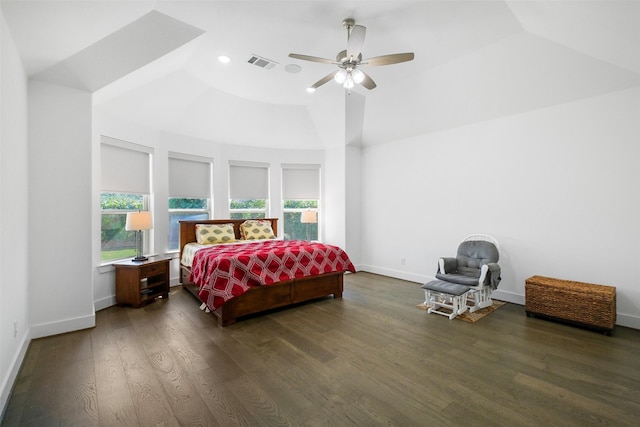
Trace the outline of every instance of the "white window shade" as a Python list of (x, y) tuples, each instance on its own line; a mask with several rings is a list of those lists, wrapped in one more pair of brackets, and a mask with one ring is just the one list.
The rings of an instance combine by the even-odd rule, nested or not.
[(211, 161), (206, 161), (190, 160), (182, 158), (169, 157), (169, 197), (180, 198), (192, 198), (209, 199), (211, 196)]
[(320, 170), (318, 165), (296, 165), (289, 166), (283, 165), (282, 174), (282, 198), (286, 200), (320, 200)]
[(143, 194), (150, 194), (150, 155), (148, 152), (125, 148), (120, 146), (102, 143), (101, 146), (101, 191), (106, 192), (132, 193)]
[(268, 166), (261, 164), (257, 165), (235, 164), (229, 164), (229, 179), (230, 199), (237, 200), (260, 199), (269, 199), (269, 191), (268, 187), (269, 183), (268, 170)]

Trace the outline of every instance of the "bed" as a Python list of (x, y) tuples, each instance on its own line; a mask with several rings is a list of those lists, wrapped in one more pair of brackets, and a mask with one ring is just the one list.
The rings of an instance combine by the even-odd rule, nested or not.
[[(194, 252), (192, 265), (183, 263), (183, 255), (189, 256), (188, 251), (193, 251), (192, 246), (196, 240), (196, 228), (209, 225), (220, 226), (227, 224), (233, 224), (233, 236), (237, 240), (241, 240), (241, 226), (247, 219), (219, 219), (209, 220), (180, 221), (180, 281), (183, 287), (209, 308), (216, 317), (220, 326), (227, 326), (235, 323), (238, 318), (276, 308), (283, 307), (332, 295), (336, 298), (341, 298), (343, 290), (343, 275), (345, 271), (356, 272), (346, 253), (338, 247), (307, 242), (278, 240), (239, 244), (211, 245), (211, 249), (205, 248), (199, 253)], [(236, 293), (238, 286), (227, 284), (234, 295), (221, 303), (220, 296), (223, 292), (217, 289), (217, 281), (233, 280), (234, 273), (227, 270), (229, 263), (216, 250), (227, 254), (233, 262), (238, 262), (237, 257), (244, 257), (246, 263), (247, 253), (255, 248), (264, 251), (273, 247), (274, 255), (283, 246), (299, 245), (311, 244), (329, 248), (341, 257), (346, 259), (337, 264), (338, 268), (328, 272), (328, 268), (306, 272), (303, 277), (286, 278), (282, 275), (275, 279), (271, 278), (267, 284), (252, 282), (242, 286), (248, 288)], [(259, 220), (270, 224), (273, 234), (277, 236), (277, 218)], [(220, 272), (213, 269), (222, 265), (227, 267)], [(219, 295), (215, 298), (211, 298), (213, 292)], [(212, 252), (207, 256), (206, 251)], [(303, 273), (295, 272), (298, 276)]]

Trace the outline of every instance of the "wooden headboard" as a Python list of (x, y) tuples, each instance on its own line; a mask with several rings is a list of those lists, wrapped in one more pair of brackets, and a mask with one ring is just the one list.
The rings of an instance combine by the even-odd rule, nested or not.
[[(195, 233), (196, 224), (225, 224), (232, 223), (233, 225), (236, 239), (241, 239), (240, 226), (243, 222), (247, 221), (247, 219), (215, 219), (211, 220), (193, 220), (179, 221), (180, 227), (179, 226), (180, 234), (180, 261), (182, 258), (182, 252), (184, 247), (187, 243), (196, 242), (196, 231)], [(277, 224), (278, 218), (268, 218), (264, 219), (260, 218), (255, 220), (270, 221), (275, 236), (278, 236)]]

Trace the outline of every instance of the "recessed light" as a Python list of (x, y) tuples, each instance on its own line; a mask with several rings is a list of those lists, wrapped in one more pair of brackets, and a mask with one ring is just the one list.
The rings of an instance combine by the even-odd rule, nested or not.
[(296, 64), (287, 64), (285, 67), (285, 71), (289, 72), (290, 73), (299, 73), (301, 70), (301, 66), (300, 66)]
[(307, 89), (306, 87), (306, 91), (310, 93), (316, 92), (315, 91), (316, 89), (312, 87), (308, 87)]
[(227, 56), (226, 55), (222, 55), (218, 57), (218, 60), (222, 63), (229, 63), (231, 59)]

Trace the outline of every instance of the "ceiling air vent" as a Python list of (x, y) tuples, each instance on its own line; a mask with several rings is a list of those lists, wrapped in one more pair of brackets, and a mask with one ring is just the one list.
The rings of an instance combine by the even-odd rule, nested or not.
[(271, 69), (275, 67), (277, 63), (273, 61), (256, 55), (252, 55), (249, 59), (248, 61), (249, 63), (264, 69)]

